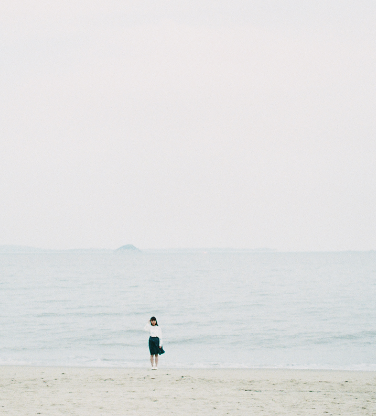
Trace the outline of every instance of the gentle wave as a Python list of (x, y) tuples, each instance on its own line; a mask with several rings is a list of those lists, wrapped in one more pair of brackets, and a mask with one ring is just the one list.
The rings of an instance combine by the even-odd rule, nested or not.
[(0, 316), (0, 358), (2, 363), (27, 363), (31, 365), (142, 366), (148, 363), (147, 333), (141, 331), (151, 315), (156, 315), (163, 330), (166, 354), (160, 358), (169, 367), (289, 368), (374, 369), (376, 332), (371, 323), (376, 321), (376, 253), (207, 253), (144, 253), (136, 256), (63, 252), (50, 254), (1, 254), (0, 259), (0, 302), (2, 309)]

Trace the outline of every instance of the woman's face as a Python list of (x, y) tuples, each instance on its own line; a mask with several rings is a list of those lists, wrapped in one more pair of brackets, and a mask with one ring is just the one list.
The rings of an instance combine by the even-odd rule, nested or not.
[(152, 326), (155, 326), (156, 325), (156, 321), (154, 320), (152, 320), (150, 321)]

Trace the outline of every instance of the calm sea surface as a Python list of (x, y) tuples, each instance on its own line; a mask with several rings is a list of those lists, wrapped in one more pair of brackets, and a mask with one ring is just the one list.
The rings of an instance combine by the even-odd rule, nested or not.
[(166, 354), (161, 358), (161, 365), (172, 367), (274, 367), (364, 369), (376, 370), (376, 252), (313, 253), (191, 252), (158, 252), (146, 251), (141, 253), (83, 252), (60, 252), (29, 254), (0, 254), (0, 364), (140, 367), (148, 365), (147, 333), (142, 330), (151, 315), (155, 315), (163, 331)]

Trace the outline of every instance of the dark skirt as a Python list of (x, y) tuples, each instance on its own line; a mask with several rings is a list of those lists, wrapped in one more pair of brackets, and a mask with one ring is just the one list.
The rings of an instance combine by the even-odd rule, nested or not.
[(149, 337), (149, 345), (150, 355), (158, 355), (160, 351), (159, 346), (159, 338), (157, 337)]

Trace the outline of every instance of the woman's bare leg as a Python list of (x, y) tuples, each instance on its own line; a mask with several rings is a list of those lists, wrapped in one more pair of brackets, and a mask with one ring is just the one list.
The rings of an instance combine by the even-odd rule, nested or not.
[(158, 357), (159, 357), (157, 353), (155, 356), (155, 365), (157, 368), (158, 364)]
[(150, 360), (152, 368), (154, 365), (154, 355), (150, 355)]

